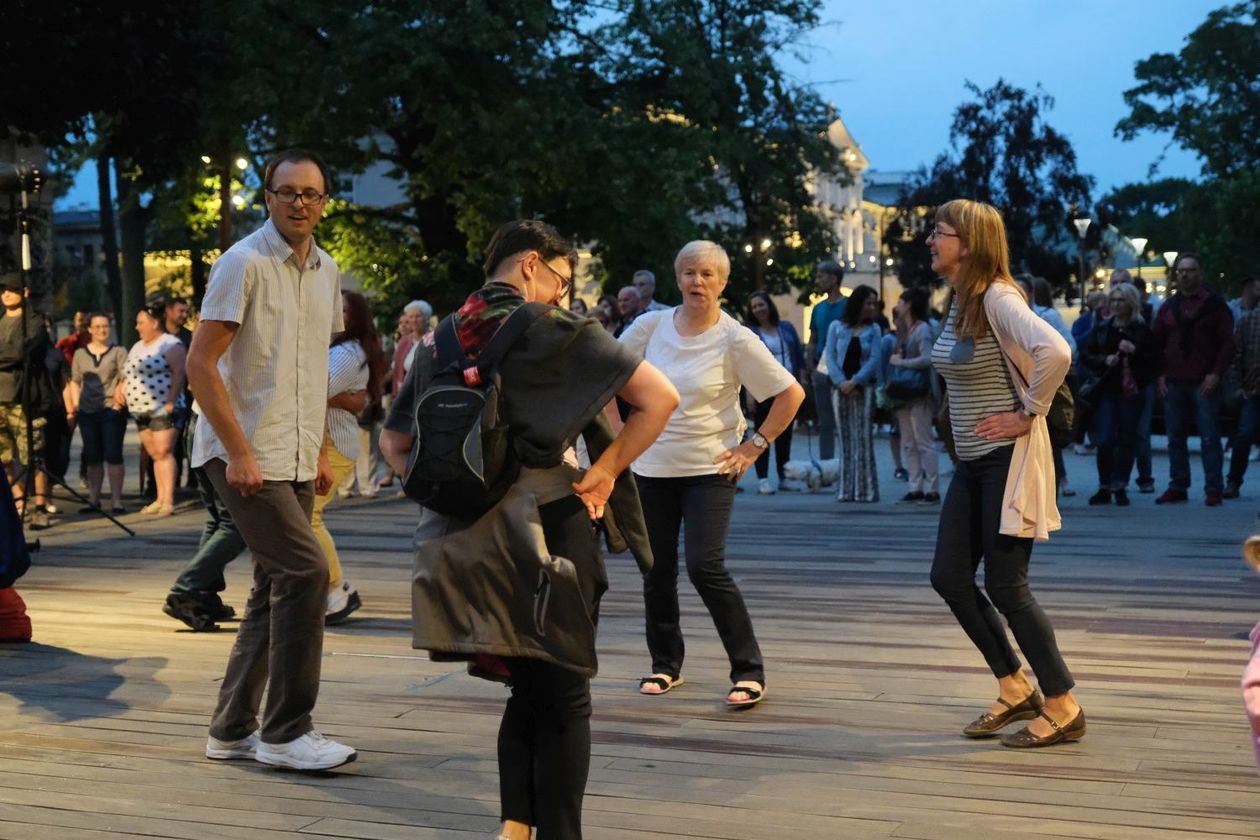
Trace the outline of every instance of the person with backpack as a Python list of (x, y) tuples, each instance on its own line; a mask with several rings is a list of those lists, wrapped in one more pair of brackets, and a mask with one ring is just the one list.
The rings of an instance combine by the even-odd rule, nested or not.
[[(381, 435), (381, 450), (423, 508), (416, 535), (413, 581), (413, 645), (439, 660), (467, 660), (470, 673), (511, 685), (498, 736), (502, 838), (528, 840), (534, 827), (537, 840), (575, 840), (581, 837), (581, 813), (590, 760), (590, 679), (597, 671), (595, 639), (599, 602), (608, 582), (597, 540), (602, 530), (611, 552), (631, 551), (644, 574), (653, 562), (636, 488), (625, 468), (659, 436), (680, 398), (663, 374), (620, 346), (598, 323), (558, 307), (574, 279), (577, 251), (548, 224), (529, 219), (503, 224), (488, 244), (484, 266), (487, 282), (425, 340), (394, 402)], [(615, 395), (632, 408), (615, 438), (608, 420)], [(593, 463), (584, 472), (579, 468), (574, 444), (580, 436)]]
[[(1029, 590), (1028, 574), (1034, 540), (1045, 540), (1062, 525), (1055, 501), (1055, 475), (1047, 417), (1071, 363), (1071, 350), (1057, 330), (1035, 314), (1011, 276), (1005, 228), (1000, 213), (988, 204), (956, 199), (939, 207), (927, 238), (932, 270), (949, 281), (955, 295), (943, 331), (932, 349), (932, 364), (946, 382), (957, 466), (942, 506), (930, 581), (997, 678), (999, 697), (990, 708), (962, 730), (965, 737), (992, 737), (1009, 723), (1031, 719), (1029, 726), (1000, 740), (1003, 746), (1017, 748), (1043, 747), (1085, 736), (1085, 716), (1071, 692), (1075, 683), (1060, 653), (1050, 621)], [(1008, 639), (1000, 617), (1004, 616), (1039, 682), (1041, 691), (1034, 689)], [(976, 584), (977, 568), (984, 561), (985, 593)]]

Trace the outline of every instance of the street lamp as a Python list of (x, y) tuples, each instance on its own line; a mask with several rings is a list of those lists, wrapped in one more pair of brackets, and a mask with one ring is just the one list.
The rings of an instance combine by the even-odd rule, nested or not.
[(1173, 251), (1164, 251), (1162, 255), (1166, 265), (1167, 278), (1166, 279), (1167, 288), (1171, 290), (1173, 283), (1173, 267), (1179, 252)]
[(1078, 255), (1079, 267), (1078, 274), (1080, 289), (1080, 312), (1084, 314), (1086, 306), (1085, 246), (1087, 233), (1093, 219), (1086, 217), (1073, 219), (1073, 223), (1078, 233)]
[(1141, 237), (1131, 237), (1130, 241), (1134, 247), (1136, 256), (1136, 266), (1138, 279), (1141, 279), (1142, 260), (1144, 252), (1148, 239)]

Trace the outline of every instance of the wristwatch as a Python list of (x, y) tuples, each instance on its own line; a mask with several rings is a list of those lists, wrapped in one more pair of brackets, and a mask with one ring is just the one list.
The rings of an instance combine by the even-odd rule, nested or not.
[(763, 450), (768, 448), (770, 441), (758, 431), (755, 430), (750, 439), (754, 446)]

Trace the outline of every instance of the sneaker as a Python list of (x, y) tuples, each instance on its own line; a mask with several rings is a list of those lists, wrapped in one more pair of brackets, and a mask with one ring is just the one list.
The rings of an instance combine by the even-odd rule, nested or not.
[(898, 480), (905, 481), (909, 481), (909, 475), (908, 471), (904, 468), (897, 468), (894, 472), (894, 478)]
[(1155, 488), (1155, 484), (1153, 480), (1139, 480), (1137, 483), (1139, 493), (1147, 494), (1154, 493)]
[(353, 748), (328, 739), (315, 731), (311, 731), (287, 743), (279, 744), (259, 743), (254, 754), (256, 760), (267, 765), (285, 767), (298, 770), (313, 771), (331, 769), (355, 761), (358, 753)]
[(1155, 500), (1156, 504), (1162, 504), (1184, 502), (1188, 499), (1187, 491), (1173, 488), (1169, 488)]
[(162, 609), (165, 614), (183, 623), (195, 632), (209, 632), (217, 630), (215, 612), (210, 604), (195, 595), (182, 592), (170, 592)]
[(47, 514), (53, 515), (59, 513), (59, 509), (51, 502), (50, 502), (43, 506), (43, 508)]
[(904, 495), (900, 501), (906, 503), (918, 502), (924, 500), (924, 494), (920, 491), (911, 491)]
[(347, 582), (343, 580), (340, 588), (330, 591), (328, 595), (325, 619), (325, 625), (334, 625), (342, 622), (354, 612), (361, 608), (361, 599), (356, 589)]
[(1072, 497), (1076, 496), (1076, 491), (1071, 486), (1065, 483), (1059, 485), (1059, 491), (1062, 496), (1067, 497)]
[(1118, 489), (1114, 491), (1114, 502), (1116, 506), (1129, 506), (1130, 502), (1126, 489)]
[(1232, 481), (1226, 483), (1224, 490), (1221, 494), (1222, 499), (1235, 499), (1239, 497), (1240, 493), (1240, 484)]
[(1100, 488), (1094, 495), (1089, 498), (1088, 502), (1089, 506), (1107, 505), (1111, 504), (1111, 498), (1112, 490), (1105, 488)]
[(25, 517), (26, 527), (32, 530), (42, 530), (47, 529), (52, 526), (48, 513), (44, 506), (36, 506), (27, 511)]
[(776, 493), (775, 489), (769, 480), (770, 479), (760, 479), (758, 485), (758, 495), (772, 495)]
[(1220, 506), (1222, 503), (1222, 495), (1221, 491), (1213, 490), (1207, 490), (1205, 493), (1205, 505), (1211, 507)]
[(924, 504), (939, 504), (941, 500), (941, 495), (937, 492), (928, 492), (923, 494), (921, 501)]
[(256, 758), (256, 751), (260, 743), (257, 733), (252, 733), (244, 738), (232, 741), (222, 741), (212, 736), (208, 736), (205, 752), (207, 758), (217, 760), (247, 760)]

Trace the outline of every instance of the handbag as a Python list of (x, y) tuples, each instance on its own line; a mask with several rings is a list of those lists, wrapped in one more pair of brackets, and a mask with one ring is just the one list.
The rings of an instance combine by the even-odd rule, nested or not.
[(1126, 397), (1132, 397), (1138, 395), (1139, 389), (1131, 369), (1129, 359), (1127, 355), (1122, 355), (1122, 362), (1121, 387), (1122, 394)]
[(884, 387), (886, 394), (891, 398), (906, 401), (929, 394), (930, 388), (930, 368), (913, 368), (902, 366), (893, 366), (888, 380)]

